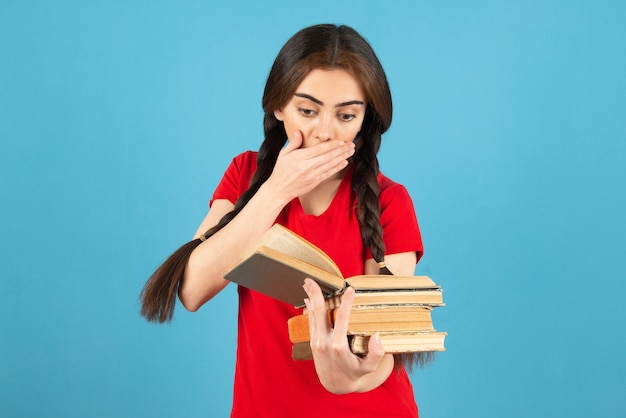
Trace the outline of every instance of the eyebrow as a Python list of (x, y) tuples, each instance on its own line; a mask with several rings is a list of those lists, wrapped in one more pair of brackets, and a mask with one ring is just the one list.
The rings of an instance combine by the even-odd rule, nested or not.
[[(307, 94), (301, 93), (295, 93), (294, 95), (297, 97), (304, 98), (310, 100), (315, 103), (321, 106), (325, 105), (324, 104), (323, 102), (316, 98)], [(351, 101), (343, 102), (338, 104), (333, 107), (337, 108), (342, 107), (350, 105), (362, 105), (366, 104), (362, 101), (358, 100), (353, 100)]]

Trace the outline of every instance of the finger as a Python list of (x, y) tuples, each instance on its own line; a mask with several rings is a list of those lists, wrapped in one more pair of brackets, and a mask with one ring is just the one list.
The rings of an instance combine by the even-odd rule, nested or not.
[(284, 153), (288, 153), (295, 150), (300, 148), (302, 145), (303, 141), (303, 137), (302, 133), (298, 130), (295, 130), (292, 134), (290, 138), (288, 138), (288, 142), (284, 149), (281, 151)]
[(320, 181), (328, 178), (332, 176), (345, 168), (349, 163), (347, 157), (339, 157), (322, 164), (315, 169), (316, 177), (320, 179)]
[(309, 325), (311, 337), (313, 339), (315, 335), (320, 335), (320, 333), (330, 333), (330, 327), (326, 305), (321, 289), (315, 281), (307, 278), (303, 287), (308, 297), (308, 301), (306, 305), (309, 317)]
[(306, 152), (304, 155), (306, 159), (317, 159), (328, 160), (339, 157), (346, 159), (354, 153), (355, 147), (352, 142), (338, 141), (327, 141), (305, 148)]
[(377, 331), (369, 340), (368, 345), (368, 352), (366, 356), (362, 358), (361, 367), (365, 370), (376, 370), (379, 364), (382, 360), (386, 353), (381, 343), (380, 339), (380, 335)]
[(348, 334), (348, 326), (349, 322), (350, 312), (351, 311), (355, 293), (354, 288), (348, 286), (342, 295), (340, 305), (335, 316), (335, 320), (333, 326), (334, 330), (334, 334), (339, 338), (345, 339)]
[[(367, 357), (372, 357), (380, 359), (384, 356), (385, 350), (381, 342), (380, 337), (380, 333), (376, 332), (370, 339), (368, 343), (368, 352)], [(379, 360), (375, 362), (378, 363)]]
[(331, 145), (329, 144), (321, 144), (310, 148), (305, 148), (300, 150), (303, 160), (300, 166), (302, 170), (310, 175), (319, 182), (326, 180), (342, 170), (349, 164), (349, 158), (354, 154), (354, 148), (347, 145), (336, 147), (333, 143), (333, 147), (320, 154), (321, 149), (320, 145)]

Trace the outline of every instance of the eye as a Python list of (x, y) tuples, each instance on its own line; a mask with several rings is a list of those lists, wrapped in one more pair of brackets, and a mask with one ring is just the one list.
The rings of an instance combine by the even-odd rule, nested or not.
[(356, 115), (352, 114), (340, 113), (338, 116), (339, 119), (344, 122), (348, 122), (351, 121), (356, 118)]
[(298, 108), (298, 112), (304, 116), (307, 117), (311, 117), (315, 115), (315, 111), (311, 109), (303, 108)]

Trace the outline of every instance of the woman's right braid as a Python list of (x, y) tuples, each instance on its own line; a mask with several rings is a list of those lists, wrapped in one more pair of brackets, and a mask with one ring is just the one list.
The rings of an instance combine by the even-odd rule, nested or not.
[[(361, 141), (354, 159), (354, 169), (352, 182), (352, 186), (357, 198), (357, 217), (360, 225), (363, 244), (371, 250), (374, 260), (379, 263), (384, 262), (385, 250), (385, 245), (383, 239), (383, 232), (380, 220), (379, 188), (378, 179), (379, 167), (376, 153), (378, 148), (375, 146), (376, 140), (380, 141), (380, 134), (377, 138), (369, 138)], [(387, 268), (383, 267), (380, 274), (391, 274)]]

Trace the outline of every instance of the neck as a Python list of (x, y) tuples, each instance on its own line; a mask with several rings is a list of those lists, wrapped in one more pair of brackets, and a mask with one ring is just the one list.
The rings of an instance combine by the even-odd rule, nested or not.
[(305, 212), (310, 215), (319, 216), (328, 209), (334, 198), (340, 186), (343, 179), (346, 175), (350, 166), (348, 166), (333, 176), (325, 180), (305, 195), (299, 197), (300, 202)]

